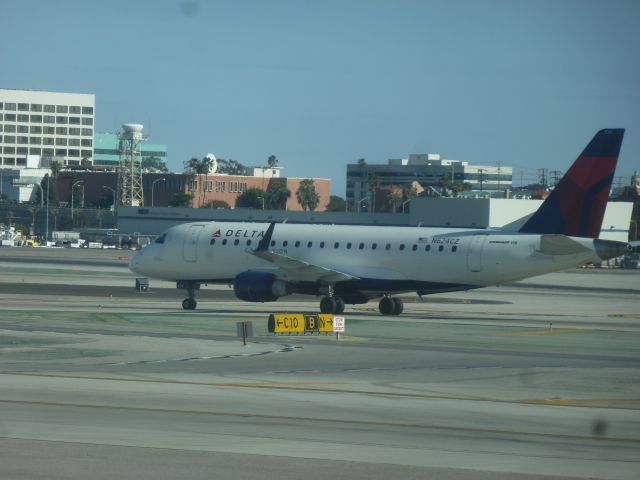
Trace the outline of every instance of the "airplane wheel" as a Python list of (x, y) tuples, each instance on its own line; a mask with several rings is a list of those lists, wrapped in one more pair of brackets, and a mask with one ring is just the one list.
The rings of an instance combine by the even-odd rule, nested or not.
[(392, 298), (394, 305), (393, 315), (399, 315), (403, 313), (404, 304), (403, 303), (401, 299), (397, 298)]
[(381, 314), (386, 315), (393, 315), (396, 308), (396, 304), (393, 298), (385, 296), (380, 300), (379, 305), (379, 310)]
[(337, 303), (334, 297), (323, 297), (320, 303), (320, 309), (322, 313), (328, 314), (333, 313), (336, 311), (337, 307)]
[(334, 312), (334, 313), (338, 314), (342, 314), (344, 312), (345, 308), (345, 303), (343, 299), (338, 297), (335, 297), (336, 304), (336, 308)]
[(188, 310), (195, 310), (197, 303), (195, 299), (191, 298), (188, 298), (183, 300), (182, 305), (183, 309)]

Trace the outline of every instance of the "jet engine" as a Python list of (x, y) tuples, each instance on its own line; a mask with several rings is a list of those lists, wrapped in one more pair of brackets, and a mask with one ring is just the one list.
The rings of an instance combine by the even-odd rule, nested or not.
[(287, 288), (287, 283), (278, 279), (272, 274), (266, 272), (246, 271), (239, 274), (235, 277), (233, 286), (235, 295), (241, 300), (251, 302), (267, 302), (276, 301), (279, 297), (287, 295), (291, 293)]

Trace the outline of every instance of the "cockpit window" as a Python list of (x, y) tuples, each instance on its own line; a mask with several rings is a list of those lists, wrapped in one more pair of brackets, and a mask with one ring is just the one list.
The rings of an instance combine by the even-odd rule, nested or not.
[(158, 237), (154, 240), (154, 243), (163, 244), (164, 244), (166, 237), (166, 235), (168, 234), (164, 233)]

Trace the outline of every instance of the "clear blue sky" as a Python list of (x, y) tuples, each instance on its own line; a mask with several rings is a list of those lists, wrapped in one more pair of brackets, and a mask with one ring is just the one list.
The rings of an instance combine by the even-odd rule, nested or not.
[(472, 163), (513, 165), (516, 185), (522, 169), (526, 179), (534, 179), (538, 167), (565, 171), (595, 132), (602, 127), (627, 127), (617, 174), (627, 176), (640, 167), (640, 1), (540, 0), (413, 1), (409, 0), (242, 1), (64, 1), (0, 0), (0, 87), (96, 94), (96, 131), (117, 131), (125, 122), (144, 122), (150, 142), (167, 144), (171, 170), (182, 171), (182, 160), (209, 152), (250, 165), (263, 164), (271, 153), (277, 155), (288, 176), (333, 178), (333, 193), (344, 196), (346, 165), (364, 157), (370, 164), (415, 153), (433, 152)]

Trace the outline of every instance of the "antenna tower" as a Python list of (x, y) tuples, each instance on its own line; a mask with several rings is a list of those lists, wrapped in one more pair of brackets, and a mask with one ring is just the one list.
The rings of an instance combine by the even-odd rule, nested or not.
[(146, 139), (142, 133), (143, 125), (139, 124), (123, 124), (123, 130), (119, 135), (119, 150), (118, 179), (118, 193), (117, 197), (120, 205), (133, 206), (143, 206), (143, 200), (142, 171), (140, 143)]

